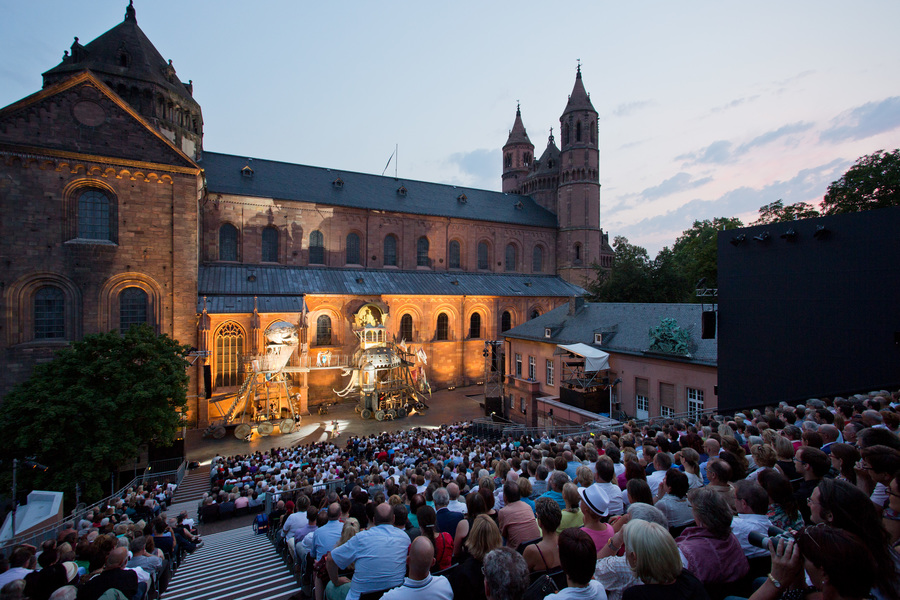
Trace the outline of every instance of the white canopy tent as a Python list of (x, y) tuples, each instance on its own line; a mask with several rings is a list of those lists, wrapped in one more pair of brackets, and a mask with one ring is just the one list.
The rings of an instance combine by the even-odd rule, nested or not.
[(595, 372), (609, 369), (609, 354), (600, 350), (582, 343), (567, 345), (558, 344), (558, 348), (583, 358), (585, 362), (584, 367), (584, 372)]

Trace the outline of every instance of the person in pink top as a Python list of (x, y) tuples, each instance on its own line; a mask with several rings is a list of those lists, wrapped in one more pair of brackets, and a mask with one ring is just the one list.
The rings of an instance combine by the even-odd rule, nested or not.
[(579, 488), (578, 492), (581, 498), (580, 507), (584, 520), (584, 525), (581, 529), (592, 539), (598, 552), (615, 534), (614, 528), (601, 519), (609, 515), (609, 497), (604, 489), (597, 484), (584, 488)]
[(507, 481), (503, 487), (503, 492), (505, 503), (504, 507), (499, 511), (499, 524), (501, 533), (506, 540), (506, 546), (515, 549), (522, 543), (541, 537), (541, 533), (536, 521), (534, 513), (530, 506), (521, 500), (518, 484), (513, 481)]
[(235, 502), (235, 509), (237, 510), (243, 508), (249, 508), (249, 498), (246, 493), (242, 493), (239, 497), (235, 499), (234, 504)]

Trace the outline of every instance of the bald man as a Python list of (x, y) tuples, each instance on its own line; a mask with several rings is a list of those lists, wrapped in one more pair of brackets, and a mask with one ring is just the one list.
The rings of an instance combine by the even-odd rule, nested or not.
[(361, 594), (387, 590), (403, 584), (406, 567), (407, 552), (411, 541), (405, 532), (393, 526), (394, 515), (392, 508), (386, 501), (376, 507), (373, 527), (358, 534), (341, 546), (337, 547), (327, 555), (326, 565), (331, 581), (337, 580), (339, 571), (355, 563), (355, 571), (346, 600), (359, 600)]
[(444, 576), (431, 576), (430, 569), (435, 564), (434, 553), (434, 547), (431, 541), (424, 536), (419, 536), (411, 543), (408, 560), (409, 574), (405, 579), (402, 585), (389, 591), (382, 596), (383, 600), (407, 600), (421, 598), (441, 600), (453, 600), (454, 596), (450, 583)]
[(137, 596), (139, 589), (139, 580), (136, 572), (124, 568), (128, 560), (128, 548), (120, 546), (113, 550), (108, 556), (104, 570), (99, 574), (90, 579), (80, 590), (78, 594), (78, 600), (96, 600), (109, 589), (114, 588), (120, 591), (129, 599)]

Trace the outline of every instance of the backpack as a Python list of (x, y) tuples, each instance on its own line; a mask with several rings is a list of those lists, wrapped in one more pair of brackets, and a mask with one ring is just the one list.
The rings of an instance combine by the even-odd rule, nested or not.
[(268, 532), (268, 519), (266, 514), (262, 513), (256, 516), (254, 520), (252, 525), (254, 533), (259, 534)]

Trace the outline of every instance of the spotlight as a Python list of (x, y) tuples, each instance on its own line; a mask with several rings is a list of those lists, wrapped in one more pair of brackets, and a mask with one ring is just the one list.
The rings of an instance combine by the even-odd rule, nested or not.
[(730, 241), (731, 245), (738, 246), (746, 240), (746, 238), (745, 234), (740, 234), (740, 235), (733, 237)]
[(830, 234), (830, 230), (826, 228), (826, 227), (822, 225), (818, 225), (813, 235), (814, 238), (819, 240), (826, 239)]
[(764, 231), (758, 235), (753, 237), (754, 240), (758, 242), (766, 242), (770, 237), (769, 233), (766, 231)]
[(790, 241), (795, 241), (797, 234), (794, 228), (789, 228), (787, 231), (780, 235), (781, 238)]

